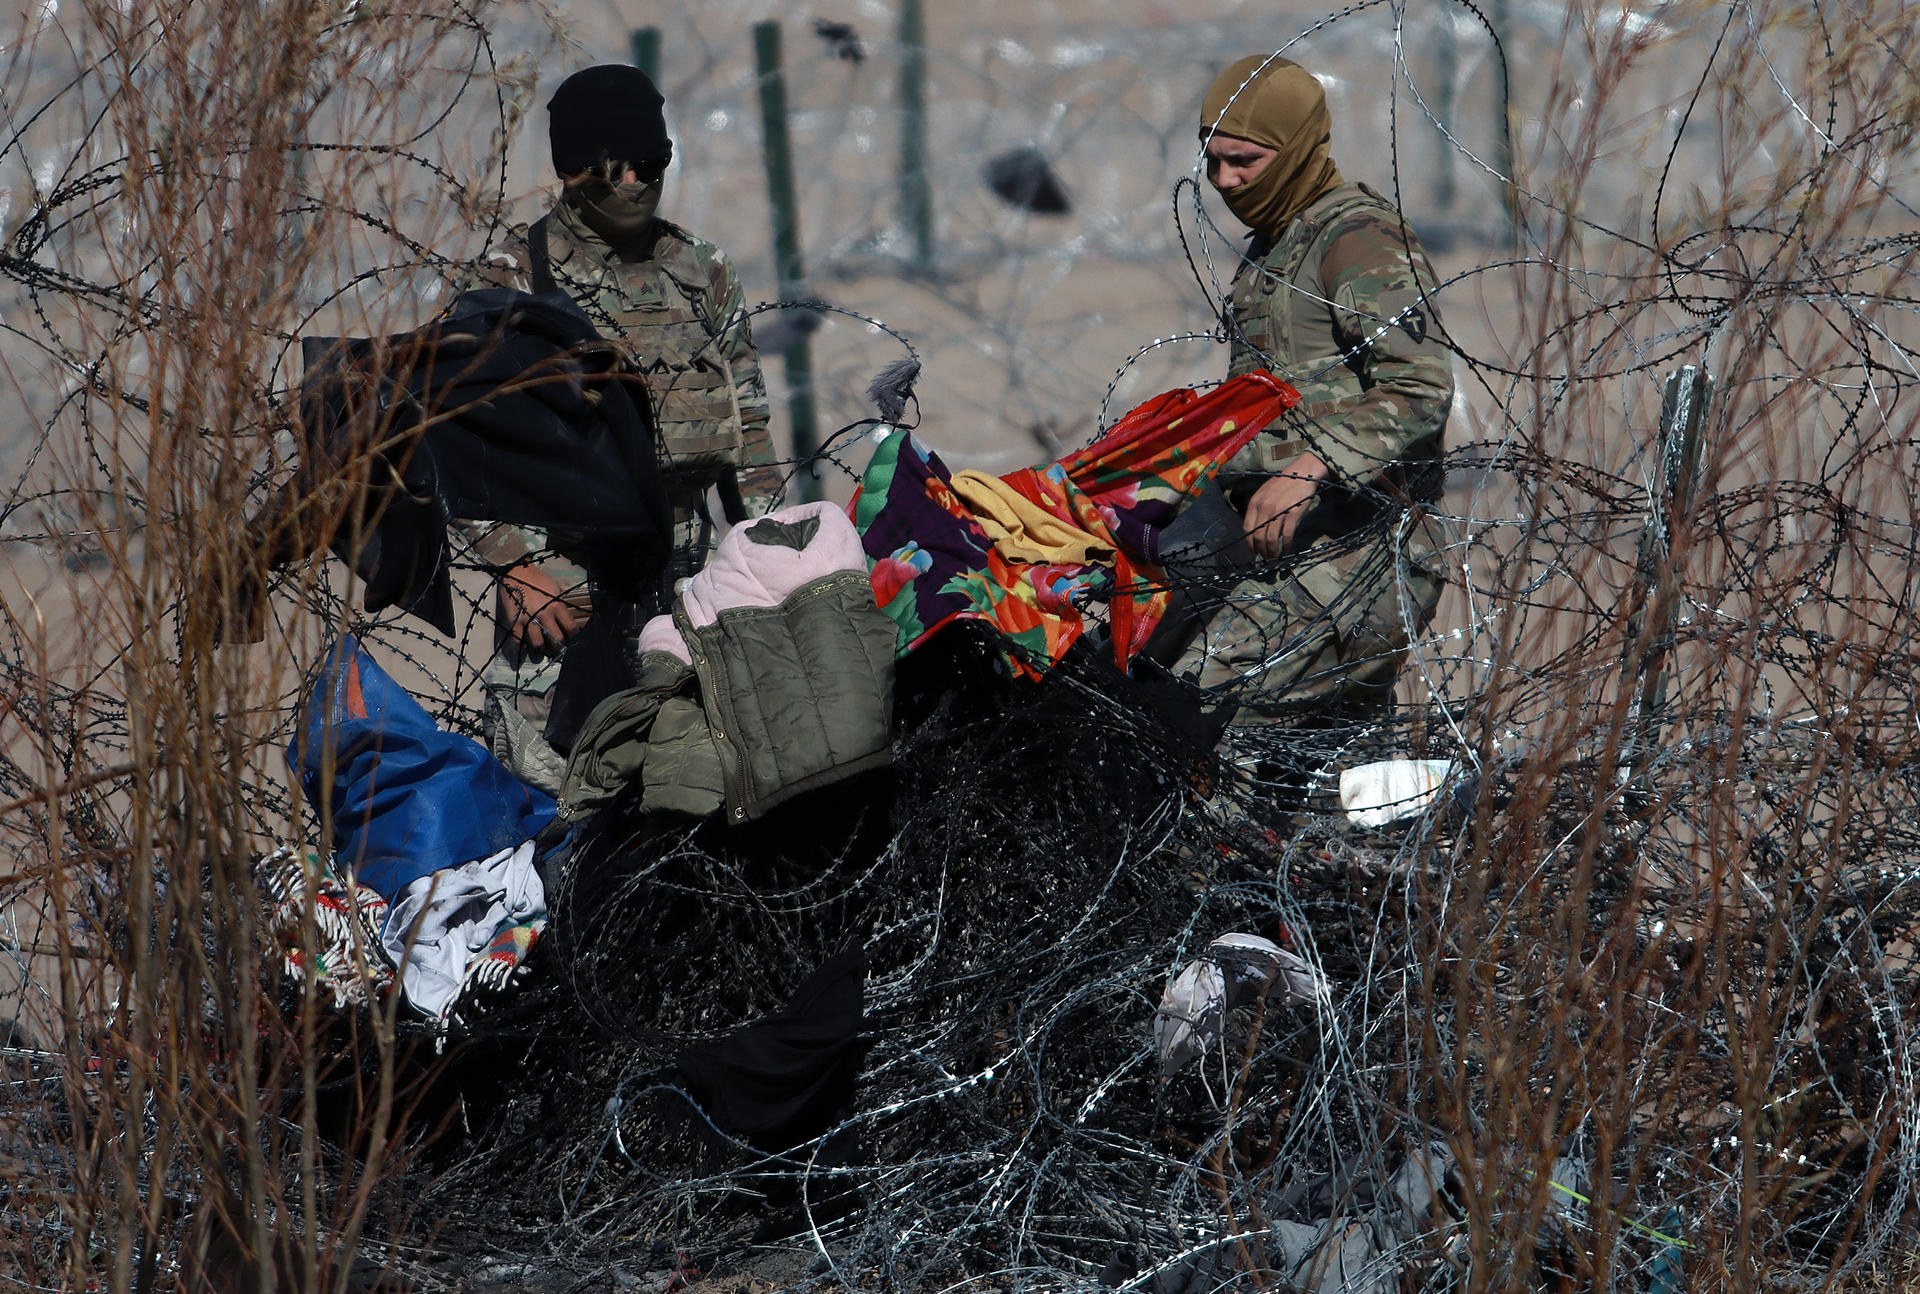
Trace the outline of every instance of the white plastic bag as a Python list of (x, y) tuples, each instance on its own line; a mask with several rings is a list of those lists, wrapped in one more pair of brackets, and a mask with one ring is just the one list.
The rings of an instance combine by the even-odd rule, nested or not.
[(1455, 761), (1399, 759), (1370, 763), (1342, 771), (1338, 782), (1341, 805), (1351, 823), (1364, 828), (1376, 828), (1398, 820), (1413, 817), (1423, 811), (1456, 770)]

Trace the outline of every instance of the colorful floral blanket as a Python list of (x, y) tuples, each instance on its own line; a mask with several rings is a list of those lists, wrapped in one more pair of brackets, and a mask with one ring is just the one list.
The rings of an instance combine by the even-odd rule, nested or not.
[(1291, 386), (1258, 370), (1203, 393), (1183, 388), (1162, 394), (1132, 410), (1095, 443), (1054, 463), (999, 478), (1031, 504), (1088, 535), (1090, 548), (1111, 549), (1112, 561), (1089, 564), (1039, 563), (1013, 559), (1000, 550), (952, 486), (953, 475), (929, 448), (905, 432), (889, 435), (875, 450), (850, 509), (869, 561), (877, 603), (899, 626), (898, 654), (904, 656), (950, 622), (969, 618), (994, 625), (1006, 641), (1006, 656), (1017, 672), (1037, 678), (1065, 655), (1084, 630), (1083, 608), (1095, 601), (1107, 604), (1116, 664), (1124, 671), (1151, 634), (1167, 605), (1168, 589), (1158, 563), (1158, 536), (1229, 458), (1300, 398)]

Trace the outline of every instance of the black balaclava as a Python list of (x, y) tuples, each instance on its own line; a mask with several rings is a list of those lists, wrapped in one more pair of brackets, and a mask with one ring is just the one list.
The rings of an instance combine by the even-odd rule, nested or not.
[[(662, 192), (662, 174), (672, 155), (672, 142), (666, 132), (661, 94), (646, 73), (628, 65), (601, 65), (578, 72), (562, 83), (549, 103), (551, 145), (556, 172), (570, 179), (564, 200), (588, 227), (614, 247), (626, 247), (642, 240), (650, 229)], [(641, 175), (637, 183), (624, 180), (621, 172), (630, 167)], [(597, 172), (582, 180), (582, 172)]]

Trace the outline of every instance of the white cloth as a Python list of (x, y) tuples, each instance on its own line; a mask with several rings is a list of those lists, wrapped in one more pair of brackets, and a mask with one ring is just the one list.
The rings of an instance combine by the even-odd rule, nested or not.
[(546, 915), (543, 884), (533, 864), (532, 840), (491, 856), (424, 876), (406, 887), (391, 908), (381, 935), (382, 948), (399, 968), (402, 991), (409, 1004), (433, 1018), (443, 1017), (457, 996), (474, 959), (486, 950), (503, 927), (531, 922), (543, 929)]
[(1353, 825), (1373, 829), (1421, 813), (1456, 770), (1454, 761), (1399, 759), (1370, 763), (1340, 772), (1339, 793), (1342, 807)]

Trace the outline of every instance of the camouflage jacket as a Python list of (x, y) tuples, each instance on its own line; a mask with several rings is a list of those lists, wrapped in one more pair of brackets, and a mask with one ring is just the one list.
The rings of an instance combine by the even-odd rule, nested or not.
[[(1331, 468), (1334, 490), (1352, 503), (1398, 497), (1433, 498), (1438, 490), (1437, 465), (1454, 392), (1450, 351), (1442, 340), (1433, 298), (1438, 288), (1430, 263), (1395, 208), (1363, 185), (1343, 183), (1310, 205), (1269, 245), (1257, 242), (1234, 279), (1226, 309), (1231, 344), (1230, 375), (1265, 367), (1300, 389), (1303, 402), (1228, 463), (1222, 480), (1230, 495), (1277, 471), (1298, 454), (1311, 450)], [(1339, 509), (1355, 517), (1378, 510), (1364, 506)]]
[[(574, 298), (605, 336), (625, 342), (647, 382), (659, 428), (663, 466), (674, 494), (697, 497), (729, 467), (734, 468), (750, 515), (764, 513), (782, 487), (769, 430), (770, 404), (744, 309), (744, 295), (730, 261), (720, 249), (668, 221), (656, 219), (654, 241), (643, 257), (622, 256), (561, 204), (545, 220), (548, 265), (557, 286)], [(533, 256), (527, 226), (517, 226), (462, 288), (484, 285), (533, 290)], [(473, 531), (477, 549), (490, 562), (506, 566), (534, 551), (542, 537), (497, 526)]]

